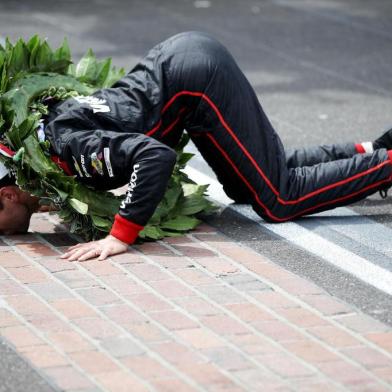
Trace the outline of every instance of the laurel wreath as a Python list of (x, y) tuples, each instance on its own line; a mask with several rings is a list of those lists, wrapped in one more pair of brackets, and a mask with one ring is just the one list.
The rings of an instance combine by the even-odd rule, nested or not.
[[(100, 238), (110, 231), (115, 215), (118, 211), (121, 198), (110, 192), (97, 191), (80, 183), (72, 176), (67, 176), (50, 158), (48, 141), (40, 142), (37, 136), (37, 130), (42, 117), (49, 110), (45, 102), (49, 98), (61, 101), (77, 95), (89, 95), (98, 89), (110, 87), (125, 74), (124, 69), (118, 69), (112, 65), (111, 57), (99, 61), (90, 48), (77, 64), (72, 63), (70, 50), (66, 38), (58, 49), (52, 50), (47, 41), (36, 35), (26, 41), (19, 39), (14, 45), (7, 39), (4, 47), (0, 45), (0, 142), (17, 153), (12, 157), (0, 156), (1, 161), (15, 174), (17, 186), (33, 195), (40, 197), (41, 203), (58, 207), (60, 217), (68, 225), (70, 232), (80, 235), (87, 240)], [(177, 155), (177, 162), (164, 196), (145, 228), (139, 233), (139, 238), (156, 240), (168, 236), (177, 236), (195, 228), (200, 222), (196, 214), (213, 212), (216, 208), (206, 197), (207, 185), (198, 185), (191, 180), (183, 170), (193, 154), (182, 151), (190, 138), (185, 134), (176, 149)]]

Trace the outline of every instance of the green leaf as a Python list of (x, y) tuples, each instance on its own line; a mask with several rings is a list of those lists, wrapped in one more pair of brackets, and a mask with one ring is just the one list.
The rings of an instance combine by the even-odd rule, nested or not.
[(74, 198), (72, 198), (68, 200), (71, 207), (72, 207), (78, 212), (83, 215), (86, 215), (88, 211), (88, 204), (85, 203), (80, 201), (80, 200)]
[(109, 231), (113, 223), (113, 221), (107, 218), (105, 218), (95, 215), (91, 215), (92, 221), (94, 225), (95, 226), (99, 228), (106, 229), (104, 230)]
[(141, 232), (139, 232), (139, 236), (140, 238), (157, 240), (163, 238), (164, 236), (164, 234), (161, 229), (155, 226), (148, 225), (147, 224)]
[(200, 212), (205, 208), (209, 206), (209, 202), (205, 199), (202, 197), (198, 195), (193, 195), (186, 197), (176, 211), (178, 215), (192, 215)]
[(52, 50), (46, 40), (38, 47), (34, 61), (36, 63), (34, 64), (38, 69), (42, 71), (47, 70), (52, 62), (53, 58), (53, 54)]
[(111, 87), (105, 82), (107, 81), (111, 71), (111, 58), (107, 58), (107, 59), (98, 63), (96, 71), (95, 84), (101, 87)]
[(88, 81), (93, 81), (95, 76), (96, 70), (97, 61), (95, 56), (91, 48), (90, 47), (86, 53), (81, 59), (76, 66), (76, 77), (81, 81), (90, 82)]
[(177, 231), (188, 231), (194, 229), (201, 221), (198, 219), (193, 217), (185, 216), (177, 216), (176, 218), (172, 219), (161, 224), (162, 229), (167, 229)]

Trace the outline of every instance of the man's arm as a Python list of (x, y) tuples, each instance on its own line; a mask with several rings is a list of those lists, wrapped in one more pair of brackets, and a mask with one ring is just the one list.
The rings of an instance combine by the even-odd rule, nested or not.
[[(74, 167), (81, 181), (100, 189), (111, 188), (110, 184), (122, 185), (128, 181), (128, 189), (121, 203), (119, 211), (116, 215), (110, 234), (105, 239), (77, 245), (71, 248), (61, 257), (71, 261), (76, 260), (82, 261), (95, 257), (102, 259), (114, 254), (126, 251), (129, 244), (133, 243), (154, 212), (157, 206), (163, 197), (176, 160), (176, 154), (172, 149), (153, 139), (144, 135), (131, 133), (127, 134), (107, 131), (78, 131), (73, 133), (64, 148), (63, 158)], [(100, 165), (97, 159), (103, 164), (97, 169), (96, 164)]]

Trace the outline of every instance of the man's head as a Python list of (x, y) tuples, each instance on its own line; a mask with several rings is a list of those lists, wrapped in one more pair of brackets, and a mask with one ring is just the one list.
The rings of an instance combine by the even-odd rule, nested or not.
[(27, 232), (29, 225), (31, 216), (34, 211), (33, 201), (32, 196), (21, 190), (15, 185), (8, 185), (0, 188), (0, 234), (10, 234), (23, 233)]

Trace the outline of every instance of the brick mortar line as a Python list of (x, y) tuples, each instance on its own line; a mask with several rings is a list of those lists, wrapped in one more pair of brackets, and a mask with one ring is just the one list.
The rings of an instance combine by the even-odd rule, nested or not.
[[(145, 258), (151, 263), (167, 273), (176, 280), (183, 281), (184, 285), (200, 296), (200, 295), (210, 303), (216, 305), (227, 314), (234, 318), (244, 326), (261, 337), (266, 338), (272, 343), (301, 363), (326, 379), (340, 385), (344, 388), (345, 386), (329, 378), (316, 367), (310, 364), (278, 343), (277, 343), (271, 338), (267, 337), (254, 328), (220, 305), (209, 299), (208, 296), (202, 293), (170, 271), (161, 267), (159, 263), (157, 263), (149, 258), (141, 252), (135, 249), (133, 249), (144, 258)], [(334, 353), (348, 362), (358, 367), (369, 376), (385, 386), (389, 386), (389, 385), (362, 366), (335, 349), (333, 349), (325, 343), (316, 338), (305, 330), (287, 321), (286, 319), (270, 309), (265, 305), (261, 305), (252, 297), (242, 292), (225, 282), (221, 282), (226, 286), (258, 307), (263, 308), (283, 322), (303, 334), (311, 340), (318, 343), (325, 348), (325, 349)], [(216, 278), (216, 276), (202, 266), (194, 259), (187, 256), (183, 256), (180, 252), (171, 245), (162, 241), (158, 241), (165, 247), (175, 253), (189, 260), (194, 264), (196, 263), (199, 267), (198, 269), (205, 272), (210, 276)], [(260, 280), (260, 276), (250, 271), (244, 266), (218, 251), (217, 253), (221, 255), (225, 259), (231, 262), (245, 272), (253, 274)], [(151, 290), (151, 286), (147, 285), (144, 281), (136, 277), (129, 275), (129, 271), (122, 267), (110, 261), (110, 264), (122, 270), (126, 275), (130, 276), (133, 280), (138, 281), (145, 287)], [(174, 308), (178, 310), (187, 317), (191, 316), (175, 303), (172, 303), (172, 301), (168, 300), (154, 289), (152, 289), (153, 292), (158, 293), (160, 298), (174, 305)], [(196, 238), (192, 237), (192, 233), (185, 236), (190, 239), (192, 242), (199, 243), (205, 248), (212, 250), (210, 246), (201, 241)], [(242, 351), (241, 349), (229, 342), (228, 342), (230, 346), (234, 346), (234, 350), (239, 352), (247, 357), (247, 354)], [(59, 251), (43, 238), (41, 239), (57, 252)], [(191, 318), (199, 324), (203, 326), (197, 318), (192, 315)], [(251, 357), (251, 361), (260, 367), (260, 363)], [(270, 372), (272, 371), (261, 364), (262, 368)], [(92, 273), (85, 268), (82, 268), (90, 274)], [(128, 303), (134, 308), (136, 306), (132, 303)], [(92, 275), (96, 280), (98, 278), (92, 274)], [(271, 288), (276, 285), (270, 284)], [(221, 338), (222, 336), (215, 334)], [(103, 281), (103, 285), (106, 286), (106, 285)], [(158, 324), (160, 328), (162, 326)], [(281, 376), (277, 375), (275, 376), (279, 377)]]
[[(184, 342), (181, 337), (178, 336), (169, 329), (150, 316), (148, 312), (146, 312), (140, 307), (120, 295), (98, 277), (92, 273), (86, 268), (83, 267), (85, 271), (92, 275), (95, 279), (97, 281), (119, 298), (133, 309), (147, 318), (151, 324), (155, 325), (160, 330), (173, 339), (174, 342), (181, 342), (183, 345), (207, 360), (206, 364), (211, 362), (208, 357), (194, 349), (188, 342)], [(141, 285), (149, 291), (170, 304), (176, 309), (180, 309), (182, 313), (190, 318), (188, 314), (174, 302), (173, 303), (158, 292), (142, 280), (141, 279), (130, 274), (130, 271), (118, 264), (114, 263), (109, 259), (105, 261), (126, 274), (128, 278), (136, 283)], [(218, 367), (216, 368), (235, 383), (242, 387), (247, 387), (240, 381), (236, 380), (227, 370)], [(193, 321), (200, 323), (197, 319)], [(159, 356), (161, 356), (153, 351), (152, 352)], [(214, 334), (216, 332), (210, 331)]]
[[(317, 375), (329, 382), (337, 385), (334, 386), (345, 389), (345, 386), (340, 384), (339, 382), (330, 378), (313, 365), (307, 362), (278, 343), (272, 338), (263, 334), (251, 325), (247, 323), (235, 314), (220, 304), (210, 299), (207, 294), (199, 292), (179, 277), (173, 274), (176, 279), (182, 281), (184, 285), (196, 292), (209, 303), (224, 311), (224, 313), (234, 319), (242, 325), (244, 326), (256, 335), (268, 341), (273, 345), (278, 348), (284, 353), (307, 368), (313, 371), (315, 375)], [(170, 245), (163, 243), (167, 248), (192, 261), (192, 264), (196, 264), (198, 270), (205, 272), (210, 276), (216, 278), (216, 276), (208, 271), (195, 260), (183, 255)], [(241, 295), (251, 303), (258, 306), (259, 304), (252, 297), (247, 298), (246, 295), (237, 289), (234, 290), (241, 298)], [(274, 375), (284, 380), (284, 378), (273, 371), (267, 368)], [(231, 289), (234, 289), (234, 287), (224, 282), (224, 285)], [(259, 361), (255, 360), (260, 366), (265, 367)], [(155, 265), (159, 266), (157, 262), (152, 261)], [(292, 326), (284, 320), (281, 320), (290, 326)], [(290, 383), (290, 379), (285, 382)], [(221, 282), (217, 280), (217, 284)], [(297, 328), (301, 333), (301, 329)], [(243, 351), (237, 348), (237, 350)], [(246, 352), (244, 356), (247, 356)]]
[[(103, 286), (110, 291), (133, 309), (147, 317), (149, 321), (175, 340), (180, 342), (185, 346), (210, 362), (210, 359), (203, 354), (200, 353), (170, 330), (162, 325), (160, 323), (150, 316), (139, 307), (121, 296), (97, 276), (83, 266), (83, 263), (77, 263), (78, 267), (77, 268), (85, 271), (86, 272)], [(189, 317), (189, 314), (185, 313), (181, 307), (174, 302), (170, 301), (141, 279), (136, 276), (130, 274), (130, 271), (126, 269), (120, 264), (113, 263), (109, 257), (106, 261), (116, 268), (125, 273), (125, 275), (129, 277), (131, 281), (138, 283), (152, 293), (157, 295), (160, 298), (169, 303), (182, 314)], [(247, 388), (241, 380), (237, 380), (230, 372), (224, 369), (217, 367), (217, 369), (238, 385), (242, 387)], [(142, 257), (147, 259), (150, 264), (153, 262), (147, 256), (133, 248), (134, 251), (138, 253)], [(44, 238), (41, 239), (54, 250), (57, 252), (59, 251), (49, 242)], [(276, 376), (271, 370), (263, 366), (264, 370), (271, 373), (274, 376)], [(208, 328), (207, 329), (220, 338), (222, 337)], [(234, 346), (235, 350), (243, 354), (244, 354), (240, 349)], [(259, 368), (260, 366), (256, 360), (252, 359)], [(201, 324), (197, 318), (194, 319), (199, 325)], [(161, 356), (153, 351), (152, 352), (159, 357)], [(174, 275), (177, 281), (179, 278)], [(229, 345), (233, 345), (230, 341)], [(196, 291), (193, 288), (192, 291)], [(38, 234), (40, 238), (42, 237)], [(196, 292), (200, 294), (197, 290)]]
[[(150, 390), (156, 389), (138, 375), (134, 373), (128, 368), (118, 359), (112, 356), (108, 351), (101, 347), (99, 343), (97, 343), (96, 339), (91, 337), (71, 320), (70, 320), (48, 302), (42, 298), (30, 288), (26, 285), (22, 284), (8, 272), (5, 268), (0, 266), (10, 276), (12, 280), (25, 289), (51, 309), (54, 314), (67, 324), (76, 332), (92, 344), (99, 352), (104, 353), (118, 366), (127, 373), (133, 376), (140, 381)], [(45, 268), (29, 256), (26, 255), (15, 246), (11, 244), (11, 246), (17, 248), (14, 250), (33, 263), (33, 265), (46, 275), (51, 278), (52, 281), (56, 281), (62, 285), (68, 291), (74, 296), (89, 306), (94, 309), (94, 311), (100, 314), (102, 312), (99, 311), (80, 295), (76, 290), (74, 291), (58, 278), (56, 277)], [(94, 376), (90, 376), (88, 372), (85, 371), (77, 365), (78, 369), (82, 369), (82, 374), (87, 375), (89, 379)], [(116, 327), (120, 327), (108, 318), (104, 318)], [(73, 363), (75, 362), (64, 352), (63, 354)], [(102, 387), (98, 381), (94, 382), (97, 386)], [(133, 336), (129, 334), (129, 332), (125, 330), (126, 334), (132, 336), (132, 340), (135, 340)], [(34, 330), (37, 327), (31, 326)], [(54, 346), (52, 342), (49, 346)]]
[[(45, 335), (45, 333), (41, 332), (39, 329), (32, 325), (10, 305), (6, 299), (4, 299), (6, 303), (7, 307), (6, 309), (10, 310), (12, 314), (22, 321), (22, 323), (28, 330), (41, 339), (50, 347), (54, 349), (58, 354), (67, 359), (69, 363), (77, 369), (82, 375), (86, 375), (91, 382), (98, 387), (103, 388), (103, 391), (111, 392), (102, 386), (73, 360), (64, 352), (50, 341)], [(60, 387), (44, 372), (49, 368), (43, 368), (35, 366), (30, 360), (31, 359), (25, 357), (23, 352), (20, 352), (12, 342), (8, 342), (13, 346), (14, 346), (18, 354), (22, 356), (24, 360), (28, 361), (31, 365), (45, 380), (55, 384), (57, 390)], [(4, 267), (0, 266), (1, 269), (15, 282), (20, 286), (24, 286), (11, 275)], [(43, 301), (37, 294), (33, 292), (32, 295), (38, 297), (42, 303)], [(31, 291), (31, 289), (27, 288), (26, 289), (27, 292)], [(56, 366), (52, 368), (57, 368), (62, 366)], [(8, 341), (8, 339), (3, 336), (4, 339)]]
[[(34, 264), (36, 265), (54, 280), (57, 281), (64, 286), (79, 299), (90, 307), (104, 319), (112, 324), (116, 327), (119, 328), (150, 356), (158, 360), (158, 362), (166, 368), (170, 370), (181, 379), (191, 386), (202, 391), (201, 386), (198, 385), (197, 382), (182, 373), (168, 361), (155, 352), (151, 350), (149, 346), (141, 342), (137, 339), (125, 328), (117, 324), (112, 320), (103, 312), (89, 302), (75, 290), (69, 287), (62, 281), (46, 270), (47, 269), (33, 260)], [(117, 297), (124, 303), (126, 303), (136, 310), (138, 310), (135, 305), (116, 292), (96, 275), (83, 266), (82, 262), (75, 262), (72, 264), (77, 265), (77, 270), (84, 271), (97, 282), (108, 291), (112, 292)], [(39, 238), (52, 249), (60, 255), (61, 254), (57, 248), (39, 234), (38, 233)], [(134, 374), (131, 370), (124, 365), (121, 366), (128, 372)], [(168, 333), (163, 329), (169, 337), (178, 337), (170, 332)], [(152, 318), (151, 321), (159, 326), (161, 325)], [(106, 350), (102, 349), (98, 350), (106, 353)], [(111, 359), (113, 357), (108, 353), (107, 353)], [(75, 329), (80, 329), (77, 325)], [(114, 267), (118, 267), (116, 263)], [(137, 375), (134, 377), (140, 378)], [(68, 321), (68, 323), (74, 323), (69, 321)], [(155, 390), (155, 387), (151, 387)]]
[[(3, 340), (7, 342), (17, 354), (17, 355), (22, 357), (22, 359), (28, 363), (31, 368), (36, 372), (49, 384), (57, 391), (59, 390), (59, 386), (51, 379), (45, 374), (44, 370), (49, 368), (40, 368), (34, 365), (30, 359), (25, 357), (22, 352), (19, 351), (16, 346), (5, 337), (1, 336)], [(20, 326), (25, 326), (28, 330), (32, 330), (31, 326), (27, 323), (25, 319), (10, 306), (7, 301), (3, 299), (4, 301), (4, 305), (0, 305), (0, 309), (5, 309), (11, 313), (14, 316), (21, 322)], [(60, 350), (56, 349), (53, 350), (63, 357), (64, 357)], [(59, 366), (54, 366), (50, 368), (57, 368), (65, 365), (61, 365)], [(13, 326), (7, 326), (4, 328), (12, 327)], [(25, 347), (31, 347), (30, 345)], [(35, 331), (33, 331), (35, 335)]]
[[(228, 346), (232, 347), (236, 351), (243, 355), (257, 366), (265, 370), (281, 380), (286, 381), (284, 378), (267, 367), (254, 358), (248, 358), (248, 354), (244, 352), (238, 347), (200, 322), (198, 318), (181, 308), (177, 303), (166, 298), (152, 287), (139, 278), (129, 274), (131, 272), (121, 266), (119, 267), (132, 279), (138, 281), (150, 291), (165, 301), (173, 305), (174, 309), (196, 322), (202, 327), (205, 328), (226, 342)], [(275, 341), (265, 336), (249, 324), (248, 324), (240, 318), (220, 304), (210, 299), (207, 294), (202, 293), (182, 279), (165, 268), (162, 268), (160, 264), (150, 259), (148, 255), (146, 255), (139, 251), (135, 250), (140, 256), (148, 261), (148, 264), (157, 266), (163, 271), (167, 272), (169, 275), (177, 281), (181, 281), (186, 287), (211, 304), (212, 304), (240, 323), (252, 332), (259, 336), (268, 340), (275, 345), (277, 345)], [(318, 373), (329, 381), (336, 382), (331, 380), (312, 365), (299, 358), (299, 362), (303, 362), (306, 367), (310, 367), (312, 371), (315, 370), (315, 373)], [(290, 351), (286, 352), (295, 358), (298, 362), (298, 358), (292, 353)], [(184, 259), (189, 257), (181, 255)], [(194, 260), (190, 259), (194, 265), (195, 264)], [(278, 345), (278, 349), (282, 349), (282, 347)], [(283, 348), (283, 352), (287, 350)]]
[[(291, 352), (277, 343), (271, 338), (265, 336), (256, 329), (245, 322), (233, 313), (229, 311), (221, 305), (210, 300), (208, 296), (195, 288), (167, 269), (161, 267), (161, 265), (152, 260), (146, 255), (139, 251), (133, 248), (135, 252), (148, 261), (148, 263), (156, 266), (161, 270), (166, 272), (173, 278), (178, 281), (179, 279), (189, 289), (216, 306), (232, 317), (242, 325), (249, 329), (258, 336), (266, 339), (297, 361), (317, 374), (328, 381), (335, 383), (337, 387), (345, 387), (334, 380), (329, 378), (317, 368)], [(166, 298), (153, 288), (142, 280), (136, 276), (130, 275), (130, 271), (126, 269), (120, 264), (113, 263), (109, 258), (108, 260), (112, 266), (120, 269), (133, 280), (157, 295), (166, 302), (171, 303), (175, 309), (184, 315), (192, 319), (204, 328), (198, 318), (185, 312), (182, 308), (173, 301)], [(283, 381), (290, 387), (290, 383), (270, 369), (253, 358), (248, 358), (253, 363), (258, 367), (264, 370)], [(159, 241), (159, 242), (176, 254), (178, 254), (195, 264), (195, 260), (187, 256), (183, 256), (180, 252), (169, 244)], [(224, 340), (229, 346), (247, 358), (247, 354), (238, 347), (226, 339)], [(113, 293), (124, 301), (128, 303), (132, 308), (139, 311), (138, 307), (127, 300), (122, 298), (115, 292)], [(157, 323), (158, 328), (165, 331), (167, 328), (162, 326), (149, 316), (148, 317), (154, 324)], [(175, 335), (169, 329), (169, 335), (174, 335), (176, 340), (183, 342), (182, 339)], [(59, 251), (43, 238), (41, 239), (57, 252)], [(84, 267), (81, 268), (89, 273), (97, 281), (97, 277)], [(220, 338), (223, 339), (222, 337), (207, 327), (207, 329)], [(98, 277), (98, 280), (103, 286), (108, 287), (105, 282), (102, 282)], [(193, 351), (193, 348), (185, 341), (185, 346), (189, 348)], [(205, 271), (206, 269), (198, 264), (200, 270)], [(227, 374), (231, 380), (233, 376), (228, 372)], [(233, 286), (224, 283), (232, 290)], [(235, 291), (241, 295), (244, 294), (236, 289)], [(207, 271), (209, 275), (215, 277), (215, 275)], [(253, 297), (251, 303), (255, 304)], [(114, 291), (109, 287), (110, 291)]]
[[(162, 325), (136, 305), (124, 298), (123, 298), (109, 286), (98, 277), (88, 270), (87, 268), (83, 267), (83, 263), (78, 263), (78, 266), (82, 265), (82, 269), (90, 275), (104, 287), (108, 288), (111, 292), (139, 313), (141, 313), (147, 317), (149, 321), (175, 340), (180, 342), (185, 346), (210, 362), (210, 359), (203, 354), (200, 353), (174, 333), (170, 330)], [(169, 300), (141, 279), (136, 276), (130, 274), (130, 271), (126, 269), (120, 264), (113, 263), (109, 257), (106, 261), (116, 268), (125, 273), (125, 275), (129, 277), (131, 281), (138, 283), (152, 293), (157, 295), (158, 297), (171, 304), (175, 309), (180, 310), (180, 313), (190, 318), (188, 314), (178, 305), (173, 301)], [(217, 369), (238, 385), (242, 387), (247, 388), (242, 381), (233, 376), (230, 371), (217, 367)], [(154, 262), (142, 253), (133, 248), (133, 250), (139, 254), (143, 258), (147, 259), (150, 264)], [(244, 352), (230, 342), (228, 340), (228, 345), (233, 345), (235, 350), (247, 356)], [(275, 377), (280, 377), (279, 375), (275, 375), (271, 370), (263, 366), (261, 367)], [(44, 238), (41, 239), (53, 249), (58, 252), (58, 250)], [(204, 327), (197, 318), (192, 315), (192, 318), (200, 325)], [(256, 366), (260, 368), (260, 364), (252, 358), (251, 360)], [(212, 333), (220, 338), (223, 338), (208, 328), (207, 329)], [(192, 288), (192, 290), (199, 294), (199, 292)], [(180, 279), (174, 275), (174, 276), (178, 281)]]
[[(121, 266), (120, 269), (131, 279), (140, 284), (162, 300), (172, 305), (173, 309), (175, 310), (196, 322), (199, 326), (208, 330), (209, 332), (223, 340), (228, 346), (233, 346), (234, 350), (247, 357), (246, 353), (229, 341), (206, 326), (202, 324), (198, 318), (187, 312), (174, 301), (170, 300), (139, 278), (130, 274), (130, 271)], [(174, 334), (169, 330), (171, 335), (174, 335), (176, 340), (180, 342), (190, 349), (193, 353), (194, 351), (201, 356), (207, 358), (209, 362), (211, 361), (208, 357), (194, 349), (188, 342), (184, 342), (181, 337)], [(242, 386), (247, 387), (246, 385), (244, 386), (242, 381), (233, 376), (230, 371), (217, 367), (222, 372), (236, 383), (242, 384)], [(265, 368), (263, 364), (261, 367), (275, 377), (281, 377), (273, 373), (269, 368)], [(140, 252), (140, 256), (147, 259), (150, 265), (154, 262), (145, 255)], [(149, 315), (140, 308), (132, 303), (131, 304), (132, 306), (143, 313)], [(254, 359), (248, 359), (260, 368), (260, 364)], [(167, 328), (158, 323), (160, 329), (166, 330)], [(199, 295), (202, 294), (194, 289), (191, 289)], [(180, 280), (181, 279), (175, 276), (176, 280)], [(159, 314), (159, 311), (154, 312)], [(115, 266), (119, 267), (116, 263)]]
[[(391, 388), (390, 384), (381, 379), (363, 366), (362, 364), (356, 362), (331, 346), (307, 332), (305, 328), (299, 327), (292, 323), (276, 312), (270, 309), (267, 305), (261, 304), (252, 297), (245, 293), (242, 294), (252, 303), (263, 310), (265, 310), (272, 314), (284, 323), (289, 325), (306, 336), (310, 340), (318, 343), (326, 349), (337, 355), (353, 365), (358, 367), (377, 381), (383, 385)], [(266, 278), (262, 277), (236, 261), (225, 255), (218, 250), (196, 238), (192, 237), (192, 234), (185, 235), (196, 243), (201, 243), (203, 247), (204, 247), (219, 254), (224, 259), (231, 262), (238, 267), (243, 272), (249, 273), (266, 284), (272, 287), (274, 290), (283, 294), (290, 299), (291, 295), (275, 284), (271, 282)], [(327, 319), (321, 312), (316, 311), (309, 305), (292, 296), (292, 298), (299, 304), (324, 320), (329, 322), (339, 329), (340, 328), (346, 332), (350, 331), (334, 320)], [(359, 334), (360, 339), (359, 340), (379, 352), (385, 355), (390, 359), (392, 358), (391, 354), (367, 340)], [(173, 251), (178, 251), (169, 244), (167, 244), (162, 242), (162, 244)], [(238, 292), (239, 290), (225, 282), (223, 282), (224, 285), (233, 289)], [(201, 267), (210, 275), (214, 276), (214, 275), (201, 265)], [(355, 338), (356, 334), (351, 333)], [(274, 264), (270, 260), (269, 263)]]
[[(256, 272), (250, 270), (244, 265), (227, 256), (217, 249), (196, 238), (192, 234), (186, 236), (192, 240), (192, 242), (199, 243), (204, 247), (219, 254), (223, 258), (231, 262), (245, 272), (260, 280), (264, 283), (270, 286), (277, 292), (323, 319), (339, 329), (340, 329), (359, 340), (363, 343), (386, 356), (392, 360), (392, 353), (384, 349), (367, 339), (361, 334), (350, 329), (337, 321), (334, 317), (339, 316), (337, 315), (328, 317), (314, 307), (303, 301), (300, 298), (293, 295), (276, 284), (272, 282), (265, 277), (257, 274)], [(282, 269), (297, 278), (297, 275), (277, 265), (269, 259), (266, 258), (267, 263)], [(252, 249), (241, 244), (242, 245), (235, 245), (246, 250), (250, 251), (256, 255), (260, 256), (261, 255)], [(345, 317), (351, 314), (358, 314), (358, 312), (353, 312), (340, 317)], [(300, 278), (305, 280), (304, 278)]]

